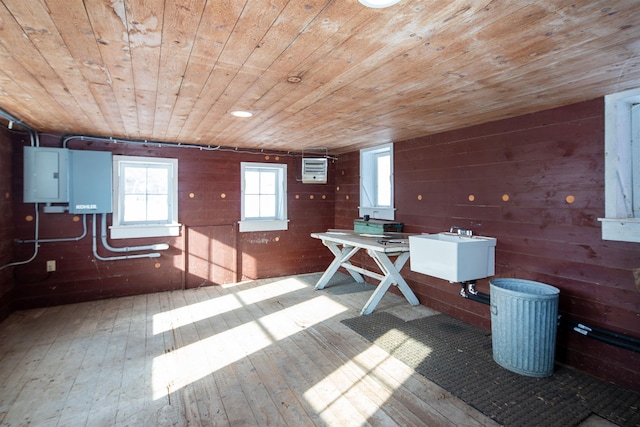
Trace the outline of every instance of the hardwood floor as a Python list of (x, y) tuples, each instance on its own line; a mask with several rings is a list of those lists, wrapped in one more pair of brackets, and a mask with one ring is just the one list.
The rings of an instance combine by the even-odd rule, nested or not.
[[(17, 312), (0, 324), (0, 426), (150, 426), (223, 425), (244, 426), (303, 426), (308, 425), (355, 426), (369, 425), (392, 426), (492, 426), (497, 424), (339, 323), (342, 319), (357, 316), (374, 287), (353, 283), (348, 276), (338, 275), (324, 291), (313, 291), (319, 273), (183, 291), (162, 293)], [(412, 307), (400, 296), (387, 293), (378, 307), (406, 320), (434, 314), (424, 306)]]

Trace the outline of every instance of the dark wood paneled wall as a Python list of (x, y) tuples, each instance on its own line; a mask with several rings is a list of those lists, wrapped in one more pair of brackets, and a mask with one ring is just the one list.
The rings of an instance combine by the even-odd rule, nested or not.
[[(395, 185), (397, 220), (404, 222), (406, 232), (441, 232), (456, 224), (471, 229), (477, 234), (496, 237), (496, 276), (535, 280), (560, 288), (560, 311), (563, 316), (623, 333), (640, 336), (640, 292), (634, 280), (633, 270), (640, 267), (640, 244), (602, 241), (598, 217), (604, 217), (604, 184), (603, 99), (592, 101), (520, 117), (402, 142), (395, 144)], [(640, 389), (640, 355), (561, 329), (558, 338), (558, 360), (633, 388)], [(409, 271), (405, 266), (404, 273), (423, 304), (488, 329), (490, 325), (490, 307), (459, 297), (459, 285)], [(351, 227), (353, 218), (358, 215), (358, 152), (340, 156), (336, 169), (336, 227)], [(487, 279), (478, 281), (478, 290), (488, 293), (490, 285)]]
[[(0, 130), (0, 265), (4, 265), (10, 263), (13, 259), (13, 210), (12, 199), (14, 196), (12, 190), (12, 150), (11, 137), (8, 130), (3, 127)], [(12, 311), (13, 289), (12, 269), (10, 267), (0, 270), (0, 321), (4, 319)]]
[[(113, 261), (97, 261), (92, 252), (91, 217), (88, 218), (89, 235), (79, 241), (42, 244), (39, 255), (32, 263), (15, 268), (17, 307), (24, 308), (58, 304), (143, 293), (234, 282), (241, 280), (322, 271), (331, 261), (331, 254), (316, 240), (310, 237), (311, 232), (334, 227), (334, 199), (333, 170), (329, 185), (302, 184), (295, 178), (300, 176), (300, 157), (259, 153), (253, 154), (231, 151), (211, 151), (189, 148), (159, 147), (153, 144), (140, 145), (107, 143), (73, 140), (67, 148), (76, 149), (107, 150), (117, 154), (179, 158), (179, 221), (183, 224), (180, 237), (171, 238), (137, 239), (109, 241), (113, 247), (168, 242), (171, 249), (162, 252), (161, 258)], [(240, 165), (241, 161), (286, 163), (288, 167), (288, 210), (290, 223), (288, 231), (250, 233), (238, 233), (237, 222), (240, 218)], [(28, 239), (34, 236), (34, 204), (22, 204), (22, 146), (29, 142), (22, 138), (15, 138), (14, 149), (19, 155), (14, 163), (15, 175), (13, 181), (15, 238)], [(40, 238), (79, 237), (82, 233), (82, 216), (40, 213)], [(17, 259), (28, 258), (34, 245), (22, 244), (15, 249)], [(42, 137), (42, 145), (59, 146), (59, 137)], [(57, 260), (57, 272), (46, 273), (46, 260)], [(103, 256), (113, 256), (102, 248), (98, 237), (98, 253)]]

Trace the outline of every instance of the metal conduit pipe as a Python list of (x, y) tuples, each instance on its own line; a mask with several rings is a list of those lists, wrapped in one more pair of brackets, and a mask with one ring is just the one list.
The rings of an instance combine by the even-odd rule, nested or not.
[[(627, 349), (636, 352), (640, 352), (640, 338), (629, 336), (602, 328), (585, 325), (577, 321), (561, 317), (559, 324), (563, 324), (568, 328), (580, 334), (605, 343)], [(474, 289), (475, 282), (461, 282), (461, 288), (460, 295), (473, 301), (489, 305), (490, 303), (490, 295), (479, 292)]]
[(76, 139), (80, 140), (119, 143), (117, 142), (132, 144), (152, 144), (161, 147), (169, 147), (192, 148), (208, 151), (220, 150), (221, 146), (215, 146), (184, 143), (162, 142), (143, 140), (128, 139), (108, 137), (97, 137), (81, 135), (68, 135), (62, 137), (62, 148), (66, 148), (69, 141)]
[(103, 261), (121, 260), (143, 258), (155, 258), (160, 257), (160, 253), (154, 252), (156, 253), (137, 254), (131, 255), (127, 255), (111, 257), (104, 257), (100, 256), (97, 252), (97, 244), (96, 221), (96, 214), (93, 214), (92, 229), (92, 245), (93, 253), (96, 259)]
[(78, 241), (86, 237), (87, 233), (86, 214), (83, 214), (83, 233), (79, 236), (76, 237), (62, 238), (38, 239), (40, 240), (29, 239), (27, 240), (16, 240), (16, 243), (31, 243), (35, 242), (42, 243), (61, 242), (74, 241)]
[(615, 339), (631, 342), (636, 344), (640, 346), (640, 338), (635, 337), (619, 333), (601, 328), (593, 326), (589, 326), (579, 322), (567, 318), (567, 322), (580, 329), (589, 333), (607, 335)]
[(104, 247), (110, 251), (115, 252), (125, 252), (147, 250), (165, 250), (169, 248), (169, 245), (165, 243), (149, 245), (138, 246), (130, 247), (113, 247), (108, 244), (107, 237), (107, 230), (106, 215), (102, 213), (101, 224), (101, 240)]
[(39, 248), (38, 236), (39, 234), (39, 208), (38, 203), (35, 203), (35, 231), (34, 250), (33, 255), (28, 259), (24, 261), (13, 262), (0, 266), (0, 270), (5, 268), (29, 263), (34, 260), (37, 256)]

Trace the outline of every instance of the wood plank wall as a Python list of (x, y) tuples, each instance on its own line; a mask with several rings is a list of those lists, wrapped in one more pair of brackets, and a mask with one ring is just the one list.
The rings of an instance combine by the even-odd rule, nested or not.
[[(11, 137), (7, 128), (1, 127), (0, 130), (0, 265), (4, 265), (12, 261), (13, 255), (13, 225), (12, 184), (12, 150)], [(0, 271), (0, 322), (9, 315), (12, 309), (13, 293), (12, 268), (6, 268)]]
[[(15, 268), (17, 308), (45, 306), (104, 298), (233, 282), (242, 280), (322, 271), (330, 263), (332, 256), (318, 241), (310, 237), (311, 232), (334, 227), (334, 184), (302, 184), (295, 179), (300, 176), (300, 157), (259, 153), (253, 154), (223, 151), (208, 151), (199, 149), (133, 145), (73, 140), (67, 148), (74, 149), (108, 150), (116, 154), (179, 158), (179, 221), (183, 224), (180, 237), (174, 238), (139, 239), (109, 241), (113, 247), (168, 242), (171, 247), (160, 258), (114, 261), (98, 261), (92, 256), (91, 217), (88, 218), (89, 235), (78, 242), (43, 243), (37, 258), (30, 264)], [(288, 164), (288, 209), (290, 220), (289, 230), (274, 232), (238, 233), (237, 222), (240, 218), (240, 165), (241, 161), (284, 163)], [(15, 238), (28, 239), (34, 236), (34, 204), (22, 204), (22, 146), (29, 143), (25, 138), (15, 138), (14, 149), (18, 154), (14, 165), (13, 194), (13, 207), (15, 214)], [(68, 214), (40, 214), (40, 238), (79, 237), (82, 233), (82, 217)], [(26, 259), (32, 252), (33, 245), (21, 244), (16, 249), (16, 259)], [(40, 144), (47, 146), (60, 146), (59, 137), (44, 135)], [(46, 273), (46, 260), (57, 260), (57, 272)], [(103, 256), (112, 256), (102, 248), (98, 238), (98, 253)]]
[[(497, 237), (496, 276), (536, 280), (560, 288), (560, 310), (562, 315), (593, 325), (640, 337), (640, 293), (632, 271), (640, 267), (640, 244), (602, 241), (598, 217), (604, 217), (604, 145), (603, 99), (595, 100), (570, 106), (402, 142), (395, 143), (395, 186), (397, 219), (405, 224), (405, 231), (436, 233), (457, 225), (472, 229), (477, 234)], [(640, 390), (640, 355), (561, 329), (558, 338), (558, 360), (604, 378)], [(405, 276), (423, 304), (490, 330), (490, 307), (459, 297), (459, 285), (412, 272), (405, 266)], [(353, 218), (358, 215), (358, 152), (341, 155), (336, 165), (336, 227), (351, 227)], [(478, 281), (478, 290), (489, 293), (489, 286), (487, 279)]]

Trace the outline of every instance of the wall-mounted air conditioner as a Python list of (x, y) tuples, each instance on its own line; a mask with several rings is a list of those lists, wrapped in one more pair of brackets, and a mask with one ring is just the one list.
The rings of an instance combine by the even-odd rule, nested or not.
[(327, 181), (327, 175), (328, 163), (327, 158), (302, 158), (302, 183), (308, 183), (325, 184)]

